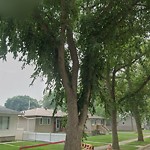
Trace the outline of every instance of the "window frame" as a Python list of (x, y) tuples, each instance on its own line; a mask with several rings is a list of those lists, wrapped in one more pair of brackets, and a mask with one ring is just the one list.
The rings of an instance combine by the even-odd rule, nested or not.
[(49, 117), (41, 117), (39, 120), (39, 124), (42, 125), (51, 125), (51, 118)]
[(10, 116), (0, 116), (0, 130), (9, 130), (10, 124)]

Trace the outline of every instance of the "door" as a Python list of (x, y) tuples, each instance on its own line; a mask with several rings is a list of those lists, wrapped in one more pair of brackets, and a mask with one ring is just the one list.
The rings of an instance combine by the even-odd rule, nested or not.
[(59, 118), (56, 118), (56, 132), (60, 131), (61, 126), (61, 122)]

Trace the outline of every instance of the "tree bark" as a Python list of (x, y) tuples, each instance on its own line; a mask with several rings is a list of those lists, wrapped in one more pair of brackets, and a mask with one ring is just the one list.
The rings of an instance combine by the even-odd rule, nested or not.
[[(60, 76), (62, 80), (62, 83), (64, 87), (66, 95), (67, 103), (67, 115), (68, 113), (66, 132), (66, 139), (65, 143), (64, 150), (81, 150), (81, 140), (84, 127), (84, 123), (85, 123), (88, 110), (88, 106), (83, 108), (84, 115), (83, 116), (82, 121), (80, 121), (79, 115), (77, 101), (78, 103), (77, 92), (77, 88), (79, 64), (77, 53), (77, 51), (73, 37), (73, 33), (69, 24), (67, 15), (66, 12), (66, 2), (65, 0), (61, 0), (61, 16), (60, 45), (58, 49), (58, 63)], [(70, 76), (66, 70), (65, 59), (65, 50), (64, 46), (66, 42), (66, 39), (68, 44), (68, 49), (69, 49), (72, 62), (73, 62), (72, 67), (71, 78), (68, 76)], [(86, 106), (86, 102), (85, 104), (82, 106)], [(82, 112), (80, 115), (83, 114)]]
[(109, 110), (110, 108), (111, 119), (112, 127), (111, 125), (112, 129), (112, 146), (113, 150), (120, 150), (118, 137), (117, 128), (117, 110), (116, 105), (117, 105), (116, 101), (115, 90), (115, 82), (116, 72), (115, 67), (113, 70), (112, 75), (113, 73), (112, 80), (110, 79), (110, 75), (109, 64), (106, 66), (108, 67), (107, 70), (108, 68), (107, 73), (106, 82), (110, 97), (110, 104), (109, 108), (110, 106)]
[[(90, 97), (91, 90), (91, 86), (90, 85), (86, 87), (85, 97), (82, 99), (83, 103), (82, 109), (78, 111), (78, 103), (77, 90), (79, 63), (78, 54), (77, 56), (77, 51), (73, 36), (73, 32), (69, 21), (69, 17), (67, 13), (66, 12), (67, 4), (65, 0), (61, 0), (61, 16), (60, 21), (61, 19), (60, 39), (60, 44), (58, 50), (58, 59), (59, 73), (62, 80), (61, 80), (65, 90), (67, 102), (67, 112), (68, 114), (66, 132), (66, 139), (65, 143), (64, 150), (81, 150), (81, 141), (85, 122), (87, 117), (89, 101)], [(66, 69), (65, 58), (65, 49), (64, 47), (66, 43), (66, 41), (67, 41), (69, 52), (70, 50), (70, 55), (72, 62), (72, 69), (69, 74)]]
[[(130, 95), (131, 99), (130, 98), (130, 102), (131, 112), (132, 112), (135, 119), (137, 129), (138, 137), (138, 141), (144, 141), (142, 129), (141, 124), (141, 118), (138, 108), (139, 104), (137, 103), (136, 102), (136, 101), (131, 100), (133, 98), (131, 97), (135, 95), (134, 94), (136, 95), (136, 93), (137, 92), (139, 92), (142, 88), (146, 85), (150, 78), (150, 76), (149, 76), (138, 89), (138, 90), (134, 93)], [(129, 90), (132, 91), (132, 86), (133, 88), (129, 74), (130, 73), (130, 69), (128, 66), (127, 71), (128, 80)]]
[(79, 121), (77, 107), (77, 100), (74, 96), (74, 95), (70, 94), (69, 96), (68, 94), (67, 101), (67, 107), (68, 113), (67, 128), (66, 135), (67, 133), (65, 144), (64, 150), (81, 150), (81, 143), (82, 133), (83, 129), (79, 127)]
[(138, 137), (138, 141), (144, 141), (142, 129), (141, 124), (141, 120), (139, 112), (137, 106), (136, 108), (136, 104), (133, 108), (135, 109), (132, 110), (133, 114), (133, 115), (135, 119), (137, 129)]
[(120, 150), (118, 137), (117, 128), (117, 112), (116, 107), (115, 105), (112, 109), (111, 114), (112, 129), (112, 146), (113, 150)]

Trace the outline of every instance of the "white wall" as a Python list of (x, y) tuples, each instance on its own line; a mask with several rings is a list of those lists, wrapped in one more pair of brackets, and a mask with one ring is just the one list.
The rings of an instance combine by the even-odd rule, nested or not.
[(35, 130), (35, 120), (37, 119), (33, 118), (28, 118), (28, 119), (21, 116), (19, 116), (18, 119), (18, 123), (17, 128), (21, 128), (25, 131), (29, 131), (34, 132)]
[(17, 123), (18, 117), (17, 115), (6, 115), (0, 114), (0, 116), (6, 116), (10, 117), (9, 124), (9, 129), (1, 130), (0, 131), (0, 137), (7, 136), (15, 136), (17, 127)]

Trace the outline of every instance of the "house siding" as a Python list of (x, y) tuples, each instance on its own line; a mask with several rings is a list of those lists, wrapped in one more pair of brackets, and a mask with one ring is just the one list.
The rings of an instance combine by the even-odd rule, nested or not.
[(117, 129), (120, 131), (135, 131), (136, 130), (136, 126), (135, 119), (132, 117), (131, 116), (127, 117), (125, 120), (121, 120), (118, 122)]
[[(18, 126), (16, 127), (20, 130), (21, 129), (24, 131), (36, 132), (47, 133), (62, 132), (63, 132), (62, 123), (61, 125), (62, 117), (47, 117), (50, 118), (50, 124), (40, 124), (40, 119), (43, 118), (38, 116), (37, 118), (36, 116), (28, 117), (19, 116), (18, 119), (19, 117), (18, 122)], [(60, 120), (60, 125), (59, 127), (61, 128), (57, 129), (56, 128), (56, 119)]]
[(18, 117), (17, 115), (10, 115), (0, 114), (0, 116), (5, 116), (10, 117), (9, 122), (9, 128), (7, 129), (2, 130), (1, 128), (0, 132), (0, 141), (7, 141), (14, 140), (16, 132), (17, 127), (17, 123)]
[(96, 125), (106, 125), (106, 123), (105, 119), (101, 118), (88, 118), (85, 125), (85, 131), (86, 133), (90, 133), (95, 130), (96, 130)]
[(50, 124), (45, 125), (41, 124), (40, 123), (40, 118), (38, 118), (37, 120), (36, 118), (35, 127), (35, 132), (37, 132), (48, 133), (49, 131), (49, 133), (54, 132), (54, 118), (51, 118), (51, 120)]
[(85, 132), (87, 133), (91, 133), (92, 129), (92, 127), (91, 120), (89, 119), (87, 119), (85, 126)]
[(27, 122), (25, 118), (19, 116), (18, 119), (18, 121), (17, 128), (21, 129), (20, 128), (24, 129), (22, 130), (27, 130)]
[(29, 131), (34, 132), (35, 130), (35, 118), (29, 117), (28, 119), (23, 117), (19, 117), (18, 122), (17, 128), (21, 128), (25, 131)]

